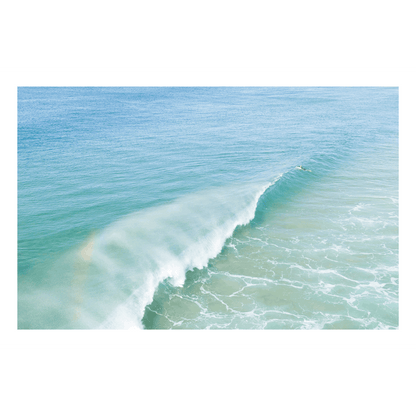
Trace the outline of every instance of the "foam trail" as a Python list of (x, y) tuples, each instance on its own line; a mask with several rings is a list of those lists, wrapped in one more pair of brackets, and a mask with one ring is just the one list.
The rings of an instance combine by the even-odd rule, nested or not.
[(143, 210), (130, 215), (114, 223), (96, 237), (92, 258), (99, 275), (106, 278), (106, 291), (111, 291), (129, 293), (129, 296), (117, 305), (100, 326), (100, 328), (142, 328), (141, 322), (146, 306), (152, 302), (154, 293), (161, 282), (168, 277), (173, 285), (180, 286), (185, 282), (186, 272), (195, 268), (201, 269), (208, 265), (208, 261), (220, 253), (225, 242), (233, 233), (237, 226), (249, 223), (254, 217), (259, 198), (272, 183), (245, 185), (212, 189), (186, 196), (166, 205)]

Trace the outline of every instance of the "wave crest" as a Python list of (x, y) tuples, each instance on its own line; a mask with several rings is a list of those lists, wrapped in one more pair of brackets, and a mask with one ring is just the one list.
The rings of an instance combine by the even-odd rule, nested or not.
[(188, 271), (206, 267), (209, 261), (220, 253), (227, 239), (231, 237), (236, 227), (245, 225), (254, 219), (260, 198), (270, 186), (278, 180), (280, 176), (273, 181), (240, 184), (208, 189), (187, 195), (167, 204), (144, 209), (121, 218), (100, 231), (95, 231), (79, 246), (33, 268), (25, 278), (19, 282), (19, 328), (69, 329), (96, 328), (142, 328), (142, 319), (147, 305), (151, 303), (159, 284), (167, 279), (175, 286), (183, 285)]
[(161, 282), (169, 278), (173, 285), (180, 286), (184, 284), (186, 272), (195, 268), (201, 269), (207, 266), (209, 261), (220, 253), (227, 239), (231, 237), (236, 227), (249, 223), (254, 217), (259, 198), (272, 183), (226, 187), (208, 190), (183, 197), (169, 204), (144, 210), (130, 215), (111, 225), (98, 236), (94, 249), (93, 260), (100, 270), (100, 275), (106, 275), (110, 281), (118, 280), (117, 287), (129, 288), (131, 293), (127, 300), (117, 307), (102, 324), (100, 328), (141, 328), (141, 321), (147, 304), (151, 304), (154, 293)]

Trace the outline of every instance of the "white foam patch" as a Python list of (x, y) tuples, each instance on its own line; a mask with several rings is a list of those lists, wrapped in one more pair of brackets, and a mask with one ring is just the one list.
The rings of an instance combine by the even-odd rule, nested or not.
[(263, 193), (272, 183), (261, 185), (253, 184), (249, 186), (231, 187), (209, 190), (181, 198), (170, 204), (146, 210), (130, 215), (111, 225), (97, 239), (92, 260), (96, 262), (96, 267), (101, 268), (107, 279), (118, 279), (121, 284), (133, 289), (128, 299), (114, 310), (102, 325), (103, 328), (115, 328), (137, 326), (143, 317), (146, 305), (151, 303), (156, 289), (163, 280), (170, 278), (172, 285), (181, 286), (185, 283), (186, 272), (195, 268), (200, 269), (208, 265), (209, 260), (220, 253), (224, 244), (238, 225), (245, 225), (254, 218), (258, 200)]

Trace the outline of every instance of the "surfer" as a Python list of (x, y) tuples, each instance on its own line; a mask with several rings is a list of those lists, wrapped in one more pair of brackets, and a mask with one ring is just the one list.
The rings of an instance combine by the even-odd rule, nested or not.
[(306, 169), (301, 165), (297, 166), (296, 168), (306, 171), (311, 172), (311, 170), (308, 170)]

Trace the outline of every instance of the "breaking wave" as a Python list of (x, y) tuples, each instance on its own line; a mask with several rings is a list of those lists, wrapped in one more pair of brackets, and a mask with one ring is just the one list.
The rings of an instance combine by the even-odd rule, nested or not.
[[(68, 252), (52, 262), (42, 265), (43, 270), (35, 270), (36, 275), (43, 276), (42, 281), (28, 290), (23, 290), (19, 302), (35, 304), (29, 310), (37, 312), (29, 317), (19, 313), (19, 328), (25, 327), (30, 320), (30, 328), (109, 328), (116, 329), (143, 328), (141, 322), (147, 305), (151, 303), (158, 285), (167, 278), (172, 285), (180, 286), (184, 284), (187, 272), (196, 268), (201, 269), (207, 266), (209, 261), (220, 253), (227, 239), (231, 237), (236, 227), (245, 225), (254, 219), (260, 198), (282, 175), (271, 181), (259, 183), (249, 183), (208, 189), (184, 196), (170, 203), (141, 210), (121, 218), (102, 230), (94, 233), (79, 247)], [(52, 314), (55, 318), (54, 323), (50, 323)], [(52, 284), (58, 280), (59, 284)]]

